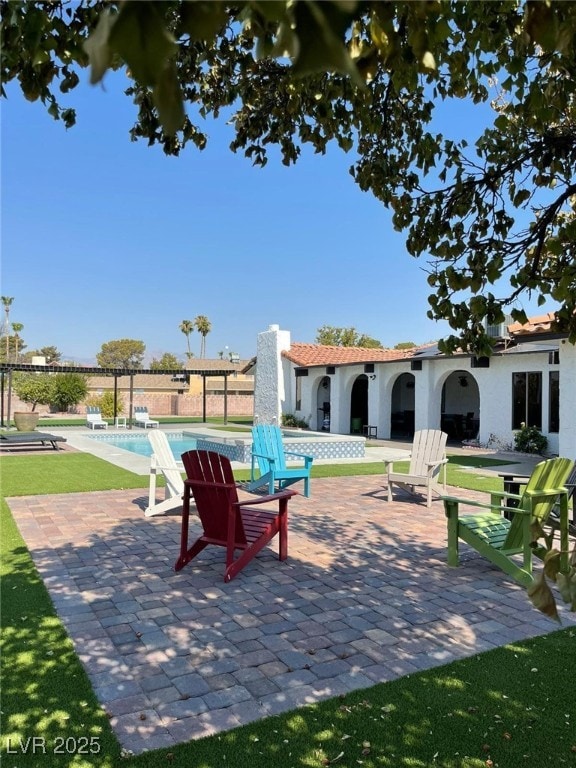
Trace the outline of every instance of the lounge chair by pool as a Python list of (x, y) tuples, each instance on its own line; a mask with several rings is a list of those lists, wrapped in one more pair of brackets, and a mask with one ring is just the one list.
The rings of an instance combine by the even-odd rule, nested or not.
[(0, 433), (0, 447), (7, 447), (10, 445), (31, 445), (39, 443), (44, 446), (50, 445), (55, 450), (59, 450), (58, 442), (66, 442), (66, 438), (48, 433), (38, 432), (32, 432)]

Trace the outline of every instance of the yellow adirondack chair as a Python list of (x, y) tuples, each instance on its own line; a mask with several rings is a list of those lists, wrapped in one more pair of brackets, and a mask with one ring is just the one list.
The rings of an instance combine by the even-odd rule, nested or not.
[[(443, 497), (448, 527), (448, 565), (455, 567), (459, 565), (458, 543), (460, 538), (525, 587), (532, 583), (532, 555), (543, 557), (546, 548), (536, 545), (533, 526), (540, 527), (546, 524), (555, 505), (559, 504), (559, 519), (561, 558), (560, 570), (565, 573), (568, 569), (569, 548), (568, 531), (568, 491), (564, 486), (574, 462), (566, 458), (556, 458), (537, 463), (523, 492), (517, 495), (504, 492), (492, 492), (490, 504), (447, 496)], [(486, 510), (475, 514), (458, 515), (460, 503)], [(508, 507), (505, 500), (510, 498), (518, 500), (518, 507)], [(512, 556), (522, 554), (522, 561), (514, 560)], [(510, 519), (503, 517), (505, 512)]]
[[(445, 477), (445, 467), (447, 460), (445, 452), (446, 446), (447, 434), (439, 430), (422, 430), (415, 432), (413, 442), (408, 473), (394, 473), (393, 468), (394, 460), (385, 460), (388, 485), (388, 502), (392, 501), (392, 489), (394, 484), (414, 494), (416, 487), (421, 486), (426, 487), (427, 508), (431, 506), (432, 496), (433, 491), (440, 495), (446, 492)], [(442, 486), (439, 484), (440, 474), (444, 466)]]

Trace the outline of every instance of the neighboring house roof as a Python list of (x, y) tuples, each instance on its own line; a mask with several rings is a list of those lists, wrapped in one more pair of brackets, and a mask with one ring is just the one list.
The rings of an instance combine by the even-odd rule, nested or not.
[(508, 330), (511, 335), (516, 336), (521, 336), (545, 333), (549, 333), (553, 331), (553, 325), (556, 317), (554, 312), (550, 312), (543, 315), (535, 316), (528, 319), (527, 323), (523, 324), (518, 322), (508, 325)]
[(243, 370), (249, 361), (245, 360), (234, 362), (222, 359), (198, 359), (194, 358), (186, 363), (186, 369), (193, 370), (195, 374), (201, 371), (234, 371), (238, 373), (243, 373)]
[(374, 348), (331, 346), (301, 343), (292, 343), (289, 350), (282, 351), (282, 356), (299, 366), (308, 367), (332, 365), (348, 365), (358, 363), (365, 363), (391, 361), (412, 358), (417, 348), (412, 348), (405, 350)]
[[(174, 381), (172, 375), (160, 374), (135, 374), (133, 378), (133, 385), (134, 389), (140, 389), (157, 391), (161, 390), (168, 391), (176, 391), (182, 388), (184, 382), (178, 380)], [(95, 375), (88, 378), (88, 387), (90, 390), (99, 389), (113, 389), (114, 385), (114, 377), (110, 376), (99, 376)], [(118, 376), (118, 389), (123, 390), (130, 390), (130, 376)]]
[(242, 374), (254, 376), (256, 367), (257, 359), (254, 355), (250, 360), (246, 361), (241, 371)]

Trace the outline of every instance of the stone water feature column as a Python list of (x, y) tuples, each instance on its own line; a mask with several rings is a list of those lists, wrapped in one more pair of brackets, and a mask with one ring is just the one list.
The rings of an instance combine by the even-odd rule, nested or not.
[(254, 414), (255, 422), (266, 424), (281, 424), (282, 405), (286, 398), (281, 352), (290, 348), (290, 331), (281, 331), (278, 325), (270, 325), (267, 331), (258, 334), (257, 343), (257, 359), (254, 396)]

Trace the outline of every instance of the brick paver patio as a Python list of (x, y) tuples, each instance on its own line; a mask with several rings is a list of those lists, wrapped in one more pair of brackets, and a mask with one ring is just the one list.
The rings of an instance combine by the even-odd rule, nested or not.
[[(453, 570), (446, 565), (446, 527), (442, 504), (437, 500), (430, 509), (405, 497), (388, 504), (380, 476), (314, 479), (311, 498), (295, 497), (290, 502), (289, 559), (281, 564), (269, 545), (230, 584), (223, 583), (224, 551), (210, 547), (179, 573), (172, 571), (179, 549), (180, 515), (146, 519), (142, 512), (145, 499), (134, 490), (12, 498), (7, 501), (99, 698), (123, 747), (136, 753), (208, 735), (258, 719), (447, 662), (510, 642), (553, 631), (559, 626), (530, 607), (523, 589), (463, 545), (462, 567)], [(575, 620), (562, 610), (565, 624)]]

